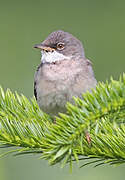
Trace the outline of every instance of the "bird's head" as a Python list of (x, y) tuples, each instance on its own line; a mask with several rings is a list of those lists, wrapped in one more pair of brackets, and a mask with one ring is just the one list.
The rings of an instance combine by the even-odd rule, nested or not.
[(84, 58), (85, 57), (84, 52), (84, 50), (81, 42), (75, 37), (71, 34), (67, 32), (61, 31), (63, 30), (57, 30), (59, 31), (52, 32), (42, 43), (38, 44), (35, 45), (34, 48), (37, 48), (41, 50), (42, 58), (41, 56), (41, 61), (44, 63), (52, 63), (58, 61), (73, 59), (76, 59), (82, 57)]

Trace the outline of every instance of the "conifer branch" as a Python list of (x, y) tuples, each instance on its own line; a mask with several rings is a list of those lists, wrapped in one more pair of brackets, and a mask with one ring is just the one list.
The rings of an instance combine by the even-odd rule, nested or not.
[[(83, 94), (83, 99), (78, 98), (74, 98), (75, 105), (67, 103), (67, 113), (65, 114), (60, 113), (58, 117), (56, 117), (56, 124), (53, 124), (51, 117), (40, 110), (34, 97), (30, 101), (23, 95), (18, 95), (17, 93), (13, 93), (8, 89), (5, 93), (1, 87), (0, 92), (0, 147), (20, 147), (12, 150), (8, 151), (8, 153), (22, 154), (35, 153), (40, 153), (41, 158), (47, 159), (51, 165), (53, 165), (61, 162), (63, 168), (67, 162), (68, 164), (69, 162), (71, 169), (73, 161), (80, 162), (78, 161), (86, 162), (80, 167), (93, 163), (97, 166), (104, 164), (108, 164), (112, 165), (125, 163), (125, 75), (122, 76), (124, 77), (120, 77), (119, 81), (116, 81), (111, 78), (111, 82), (102, 83), (98, 83), (96, 90), (92, 90), (92, 93), (86, 92), (88, 93)], [(91, 140), (90, 144), (86, 139), (86, 132), (90, 133)]]

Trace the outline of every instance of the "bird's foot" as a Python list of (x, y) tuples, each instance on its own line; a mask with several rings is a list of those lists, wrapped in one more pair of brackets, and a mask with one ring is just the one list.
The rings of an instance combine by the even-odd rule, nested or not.
[(91, 138), (89, 133), (87, 132), (89, 131), (85, 132), (85, 136), (87, 141), (90, 146), (91, 144)]

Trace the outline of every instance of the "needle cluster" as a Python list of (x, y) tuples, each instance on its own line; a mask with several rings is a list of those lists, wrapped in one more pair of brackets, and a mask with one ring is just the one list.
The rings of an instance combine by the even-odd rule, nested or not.
[[(18, 95), (18, 93), (13, 93), (8, 89), (5, 93), (1, 87), (0, 92), (0, 147), (11, 148), (7, 153), (12, 153), (16, 154), (39, 153), (41, 158), (47, 159), (51, 165), (61, 163), (63, 168), (69, 162), (71, 169), (73, 161), (82, 162), (82, 167), (88, 164), (94, 163), (96, 167), (97, 166), (103, 164), (108, 164), (112, 165), (125, 163), (125, 73), (117, 82), (111, 78), (110, 82), (102, 83), (98, 83), (96, 90), (92, 90), (92, 93), (88, 92), (84, 94), (82, 99), (78, 98), (74, 98), (74, 105), (67, 102), (67, 113), (65, 114), (59, 113), (59, 115), (56, 119), (56, 123), (53, 123), (52, 117), (51, 117), (40, 110), (34, 97), (30, 101), (23, 95)], [(86, 139), (86, 131), (88, 132), (91, 138), (90, 144)], [(2, 157), (5, 154), (1, 154)]]

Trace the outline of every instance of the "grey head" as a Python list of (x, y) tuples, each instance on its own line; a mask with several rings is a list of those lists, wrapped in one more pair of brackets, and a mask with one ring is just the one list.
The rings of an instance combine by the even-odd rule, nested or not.
[(67, 32), (65, 32), (61, 30), (57, 30), (57, 31), (51, 33), (42, 43), (38, 44), (35, 45), (34, 48), (37, 48), (41, 50), (42, 58), (41, 56), (41, 60), (43, 63), (50, 62), (48, 63), (53, 63), (53, 62), (62, 60), (67, 59), (72, 59), (85, 58), (83, 46), (81, 42), (75, 37), (71, 34)]

